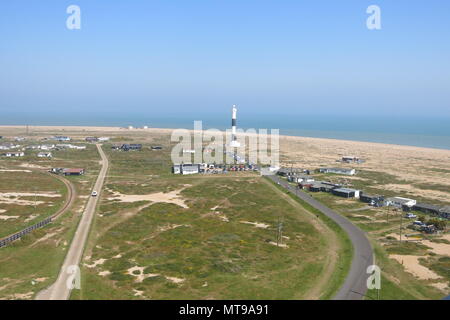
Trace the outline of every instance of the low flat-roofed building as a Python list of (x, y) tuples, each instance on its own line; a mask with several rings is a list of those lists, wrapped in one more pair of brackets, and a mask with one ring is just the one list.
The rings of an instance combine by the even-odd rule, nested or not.
[(121, 147), (121, 148), (123, 151), (134, 150), (141, 150), (142, 148), (142, 144), (123, 144)]
[(182, 164), (181, 167), (181, 174), (185, 175), (188, 174), (196, 174), (200, 172), (200, 164)]
[(304, 183), (313, 182), (316, 180), (312, 177), (307, 175), (297, 175), (299, 176), (295, 176), (294, 180), (297, 180), (293, 182), (301, 183)]
[(316, 192), (330, 192), (334, 189), (339, 187), (340, 186), (331, 183), (325, 182), (318, 181), (314, 182), (310, 182), (302, 183), (300, 184), (304, 187), (309, 186), (309, 191)]
[(359, 198), (360, 194), (360, 191), (358, 190), (347, 188), (336, 188), (331, 191), (334, 195), (339, 196), (346, 198)]
[(356, 170), (355, 169), (341, 168), (319, 168), (319, 172), (322, 173), (330, 173), (346, 175), (354, 175), (356, 174)]
[(58, 141), (71, 141), (71, 138), (66, 136), (55, 136), (50, 139), (52, 139)]
[(386, 199), (387, 206), (394, 206), (399, 208), (403, 208), (405, 206), (412, 208), (415, 204), (416, 206), (417, 201), (413, 199), (406, 198), (400, 197), (393, 197)]
[(61, 170), (64, 175), (83, 175), (85, 173), (84, 169), (80, 168), (65, 168)]
[(450, 219), (450, 206), (446, 206), (442, 207), (439, 211), (439, 216), (443, 218)]
[(362, 192), (361, 192), (360, 196), (360, 200), (363, 202), (367, 203), (371, 203), (373, 201), (380, 201), (384, 200), (384, 197), (380, 195), (372, 195), (366, 194)]
[(413, 207), (412, 205), (412, 210), (420, 211), (421, 212), (430, 214), (439, 215), (439, 207), (431, 204), (420, 203), (416, 203)]
[(3, 154), (2, 155), (2, 156), (7, 157), (23, 157), (25, 155), (24, 152), (8, 152)]

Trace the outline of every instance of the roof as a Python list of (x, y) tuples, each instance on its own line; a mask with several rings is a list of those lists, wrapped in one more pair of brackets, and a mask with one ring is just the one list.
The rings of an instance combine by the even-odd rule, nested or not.
[(373, 195), (362, 193), (361, 197), (362, 195), (362, 197), (375, 198), (380, 198), (384, 196), (380, 195)]
[(413, 199), (406, 198), (400, 197), (392, 197), (387, 199), (388, 200), (396, 200), (402, 202), (416, 201)]
[(438, 211), (443, 212), (450, 213), (450, 206), (445, 206), (443, 207)]
[(64, 172), (69, 173), (78, 173), (84, 171), (84, 169), (80, 168), (67, 168), (63, 169)]
[(188, 168), (197, 168), (201, 165), (197, 164), (183, 164), (183, 169)]
[(331, 171), (329, 170), (336, 171), (353, 171), (356, 169), (350, 168), (320, 168), (320, 170), (327, 170)]
[(339, 189), (334, 189), (334, 191), (342, 192), (347, 193), (356, 192), (360, 190), (358, 190), (347, 188), (337, 188)]
[(418, 203), (413, 207), (420, 208), (434, 210), (439, 210), (439, 207), (434, 205), (422, 203)]

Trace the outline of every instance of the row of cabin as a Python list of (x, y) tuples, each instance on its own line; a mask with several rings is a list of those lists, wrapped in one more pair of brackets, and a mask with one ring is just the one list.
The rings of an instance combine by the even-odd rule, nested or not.
[(414, 206), (410, 207), (403, 207), (403, 210), (408, 211), (416, 211), (436, 216), (447, 219), (450, 219), (450, 206), (444, 206), (442, 207), (430, 204), (420, 203), (416, 203)]
[(23, 157), (25, 155), (24, 152), (9, 152), (1, 154), (2, 157)]
[(139, 152), (142, 148), (142, 144), (123, 144), (119, 146), (118, 145), (112, 146), (112, 149), (115, 150), (129, 151), (132, 150), (139, 150)]
[(50, 171), (51, 173), (65, 175), (65, 176), (78, 175), (84, 175), (85, 171), (83, 168), (52, 168)]
[(258, 170), (256, 166), (250, 164), (248, 165), (234, 165), (228, 166), (221, 164), (213, 164), (202, 163), (198, 164), (176, 164), (172, 166), (172, 174), (181, 174), (186, 175), (186, 174), (209, 173), (218, 173), (220, 172), (225, 173), (229, 171), (254, 171)]
[(16, 144), (10, 143), (5, 143), (0, 145), (0, 150), (8, 150), (20, 148), (21, 146)]
[(358, 164), (366, 162), (364, 160), (359, 158), (355, 156), (343, 156), (341, 160), (342, 162), (347, 163), (358, 163)]
[(110, 138), (108, 137), (87, 137), (86, 136), (85, 141), (93, 143), (91, 142), (106, 142), (110, 140)]
[(356, 174), (356, 170), (355, 169), (343, 168), (320, 168), (317, 170), (321, 173), (329, 173), (347, 175), (354, 175)]
[[(308, 175), (302, 175), (292, 170), (293, 169), (282, 168), (277, 173), (278, 175), (286, 177), (288, 181), (297, 183), (300, 188), (305, 188), (312, 192), (329, 192), (337, 196), (348, 198), (358, 198), (363, 202), (367, 203), (375, 207), (391, 206), (408, 211), (417, 211), (434, 215), (448, 219), (450, 218), (450, 206), (441, 207), (429, 204), (419, 203), (416, 200), (402, 197), (392, 197), (385, 199), (385, 197), (380, 195), (374, 195), (366, 194), (359, 190), (348, 188), (344, 188), (340, 185), (321, 181), (315, 181), (314, 178)], [(353, 174), (355, 169), (327, 168), (322, 168), (318, 171), (325, 173)]]
[(50, 138), (51, 140), (60, 141), (60, 142), (65, 141), (71, 141), (71, 138), (66, 136), (54, 136)]

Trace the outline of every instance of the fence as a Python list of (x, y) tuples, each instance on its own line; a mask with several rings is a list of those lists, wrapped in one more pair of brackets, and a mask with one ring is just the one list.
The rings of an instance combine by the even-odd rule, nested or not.
[(40, 228), (52, 222), (52, 217), (49, 217), (42, 221), (24, 229), (23, 230), (5, 238), (0, 240), (0, 248), (5, 246), (14, 241), (29, 233), (36, 229)]

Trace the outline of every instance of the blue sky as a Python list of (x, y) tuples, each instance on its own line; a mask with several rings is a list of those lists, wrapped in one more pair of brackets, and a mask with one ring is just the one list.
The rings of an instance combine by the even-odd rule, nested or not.
[[(408, 114), (432, 117), (450, 117), (450, 2), (446, 0), (385, 1), (377, 0), (238, 1), (114, 0), (43, 0), (37, 1), (0, 1), (0, 109), (3, 114), (59, 113), (63, 114), (90, 113), (94, 110), (111, 114), (133, 113), (138, 116), (183, 114), (189, 112), (213, 114), (236, 104), (249, 113), (296, 115), (315, 114), (343, 114), (394, 116)], [(366, 28), (366, 8), (374, 3), (382, 9), (382, 30), (372, 32)], [(66, 8), (72, 4), (80, 5), (82, 30), (66, 29)]]

